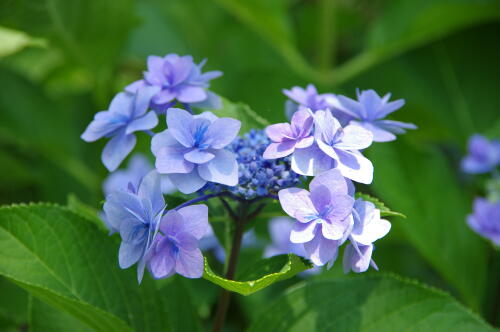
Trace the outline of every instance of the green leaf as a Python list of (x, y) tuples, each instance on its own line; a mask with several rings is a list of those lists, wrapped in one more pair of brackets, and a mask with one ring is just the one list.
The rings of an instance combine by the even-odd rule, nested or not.
[(161, 301), (157, 294), (157, 289), (150, 278), (146, 278), (140, 286), (137, 283), (135, 268), (120, 271), (117, 261), (118, 244), (102, 232), (91, 222), (65, 208), (44, 204), (20, 205), (0, 208), (0, 274), (13, 281), (39, 299), (79, 320), (98, 331), (160, 331), (168, 330), (168, 317), (163, 313)]
[(381, 201), (377, 198), (370, 196), (370, 195), (358, 192), (357, 194), (356, 192), (356, 198), (360, 198), (366, 201), (368, 201), (374, 204), (376, 208), (380, 210), (380, 214), (382, 217), (387, 216), (393, 216), (405, 218), (407, 217), (403, 214), (398, 212), (393, 211), (389, 208)]
[(489, 326), (480, 318), (461, 305), (450, 296), (440, 291), (422, 286), (416, 283), (389, 276), (376, 276), (372, 277), (359, 277), (308, 282), (287, 292), (262, 311), (249, 328), (249, 332), (278, 331), (350, 331), (354, 332), (369, 331), (399, 332), (404, 331), (421, 332), (434, 331), (470, 331), (483, 332), (496, 330)]
[(222, 117), (229, 117), (234, 118), (240, 120), (242, 126), (240, 130), (240, 135), (245, 133), (252, 129), (262, 129), (271, 124), (247, 105), (242, 103), (234, 103), (222, 97), (222, 108), (216, 111), (217, 116)]
[(312, 268), (312, 264), (306, 260), (293, 254), (281, 255), (262, 260), (246, 271), (242, 276), (243, 281), (228, 280), (215, 274), (211, 269), (205, 258), (205, 271), (203, 277), (227, 290), (244, 295), (249, 295), (258, 291), (278, 281), (288, 279), (305, 270)]
[(101, 219), (97, 210), (89, 206), (84, 203), (74, 194), (69, 194), (67, 201), (67, 208), (73, 212), (79, 215), (85, 219), (94, 223), (100, 229), (105, 232), (110, 231), (106, 227), (104, 223)]
[(20, 31), (5, 28), (0, 26), (0, 58), (13, 54), (28, 46), (46, 47), (46, 43), (41, 39), (32, 37)]
[(14, 331), (19, 331), (23, 325), (27, 324), (28, 318), (28, 294), (22, 289), (16, 285), (0, 276), (0, 330), (3, 331), (8, 328), (10, 328)]
[(54, 308), (30, 295), (29, 312), (29, 320), (28, 324), (30, 332), (64, 332), (68, 331), (75, 332), (90, 332), (95, 331), (78, 320), (75, 317)]

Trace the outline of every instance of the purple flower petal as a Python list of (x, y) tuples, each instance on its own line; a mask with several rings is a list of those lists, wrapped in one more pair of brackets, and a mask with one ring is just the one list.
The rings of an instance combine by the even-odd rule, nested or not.
[(184, 110), (177, 108), (170, 108), (167, 112), (167, 124), (171, 135), (180, 143), (186, 147), (193, 147), (195, 140), (193, 136), (193, 132), (191, 130), (191, 126), (193, 122), (193, 116), (188, 112)]
[(397, 110), (404, 106), (405, 102), (403, 99), (399, 99), (388, 103), (383, 106), (379, 108), (374, 117), (377, 119), (381, 119), (384, 118), (391, 113), (392, 113)]
[(188, 161), (192, 163), (198, 164), (202, 164), (207, 162), (213, 159), (215, 156), (214, 154), (205, 150), (200, 150), (196, 148), (184, 154), (184, 158)]
[(352, 152), (340, 150), (336, 150), (339, 157), (338, 162), (336, 167), (342, 174), (344, 176), (354, 181), (365, 184), (370, 184), (373, 179), (373, 166), (370, 160), (369, 160), (359, 153)]
[(304, 189), (294, 188), (289, 188), (287, 189), (283, 189), (278, 192), (279, 199), (282, 209), (290, 216), (297, 219), (301, 222), (306, 223), (310, 221), (312, 218), (307, 216), (314, 216), (318, 213), (313, 204), (310, 197), (310, 193)]
[(151, 149), (154, 155), (156, 156), (159, 150), (164, 147), (172, 147), (181, 149), (185, 147), (179, 143), (172, 135), (169, 129), (168, 129), (154, 135), (151, 142)]
[(155, 166), (158, 172), (162, 174), (182, 173), (184, 174), (192, 172), (195, 166), (194, 164), (184, 159), (184, 149), (177, 148), (165, 146), (158, 151), (156, 155), (156, 161)]
[(327, 188), (332, 192), (340, 194), (348, 194), (348, 183), (342, 175), (338, 169), (332, 169), (325, 172), (319, 174), (313, 178), (309, 185), (309, 188), (311, 192), (317, 188), (323, 186)]
[(172, 182), (182, 193), (186, 194), (190, 194), (195, 192), (202, 188), (207, 182), (206, 180), (200, 177), (196, 169), (192, 172), (187, 174), (169, 174), (169, 178)]
[(207, 181), (219, 183), (229, 186), (234, 186), (238, 184), (238, 165), (236, 160), (236, 156), (232, 153), (226, 150), (218, 150), (214, 152), (215, 157), (210, 161), (204, 164), (198, 165), (198, 172), (201, 177), (202, 178)]
[(295, 147), (298, 148), (305, 148), (309, 147), (313, 145), (315, 140), (313, 136), (309, 136), (309, 137), (302, 138), (297, 140), (296, 143)]
[(306, 257), (310, 259), (316, 266), (322, 266), (331, 261), (335, 260), (338, 254), (338, 248), (339, 244), (338, 241), (325, 239), (321, 234), (317, 234), (313, 240), (304, 244), (304, 248), (306, 253)]
[(359, 245), (357, 251), (353, 244), (349, 244), (346, 248), (344, 252), (343, 263), (344, 268), (344, 272), (347, 273), (352, 269), (353, 272), (359, 273), (367, 271), (369, 267), (371, 262), (371, 258), (373, 250), (373, 245), (363, 246)]
[(290, 124), (286, 123), (279, 123), (277, 124), (269, 125), (265, 130), (266, 135), (274, 142), (278, 143), (283, 141), (283, 139), (289, 138), (287, 139), (293, 138), (293, 135)]
[(158, 118), (155, 112), (150, 112), (144, 116), (141, 117), (134, 120), (130, 123), (128, 125), (126, 128), (126, 134), (128, 135), (136, 131), (142, 131), (151, 129), (155, 127), (158, 123)]
[(145, 114), (149, 107), (152, 97), (156, 95), (161, 89), (156, 86), (147, 86), (137, 91), (134, 97), (135, 99), (134, 108), (133, 112), (132, 117), (136, 118), (141, 116)]
[(87, 142), (92, 142), (97, 140), (111, 133), (126, 124), (125, 119), (122, 120), (113, 113), (108, 111), (101, 111), (96, 114), (93, 121), (89, 124), (85, 131), (81, 136), (82, 139)]
[(168, 251), (161, 254), (155, 255), (150, 259), (149, 263), (149, 267), (152, 274), (154, 278), (163, 278), (171, 276), (174, 272), (175, 264), (175, 260)]
[(290, 241), (293, 243), (303, 243), (311, 241), (315, 237), (317, 226), (317, 221), (312, 221), (308, 223), (304, 223), (298, 222), (294, 223), (293, 227), (290, 233)]
[(312, 176), (319, 174), (330, 169), (334, 168), (335, 162), (331, 157), (326, 154), (315, 144), (307, 148), (301, 149), (296, 149), (292, 155), (292, 162), (291, 167), (294, 172), (301, 175)]
[(212, 122), (209, 127), (205, 135), (206, 136), (205, 143), (210, 145), (213, 149), (219, 149), (223, 148), (232, 142), (238, 134), (241, 127), (241, 122), (237, 120), (230, 118), (219, 118)]
[(208, 232), (210, 227), (208, 220), (208, 206), (201, 204), (197, 205), (193, 205), (182, 208), (177, 211), (178, 213), (182, 215), (184, 219), (183, 230), (193, 235), (196, 239), (200, 239)]
[(128, 268), (134, 264), (139, 261), (142, 256), (143, 252), (143, 247), (142, 243), (135, 244), (133, 243), (122, 241), (119, 250), (119, 264), (120, 268), (124, 269)]
[(286, 140), (288, 141), (283, 141), (279, 143), (271, 143), (266, 149), (263, 154), (264, 159), (276, 159), (285, 157), (293, 153), (295, 149), (296, 141), (292, 140)]
[(122, 132), (113, 137), (106, 145), (102, 152), (101, 158), (103, 163), (110, 172), (116, 170), (121, 163), (132, 150), (136, 143), (136, 139), (135, 135), (126, 135), (122, 130)]
[(343, 135), (341, 141), (335, 144), (335, 149), (350, 150), (359, 150), (364, 149), (368, 147), (372, 144), (373, 138), (373, 134), (369, 131), (359, 126), (354, 125), (350, 125), (343, 128)]
[(142, 180), (139, 186), (138, 191), (138, 197), (144, 201), (148, 199), (151, 203), (152, 211), (156, 214), (161, 212), (165, 205), (163, 194), (161, 188), (161, 182), (159, 174), (154, 170), (148, 173)]
[(109, 107), (109, 112), (121, 115), (129, 119), (133, 114), (134, 110), (134, 106), (135, 94), (128, 93), (122, 92), (116, 95), (112, 100)]
[(396, 139), (395, 135), (389, 131), (379, 126), (375, 123), (367, 122), (362, 122), (352, 121), (353, 124), (356, 125), (360, 126), (370, 131), (373, 135), (373, 141), (376, 142), (387, 142), (392, 141)]
[(185, 103), (189, 103), (200, 102), (206, 99), (207, 99), (207, 94), (204, 88), (203, 87), (195, 86), (188, 86), (184, 87), (178, 92), (177, 99), (181, 102)]
[(203, 276), (204, 264), (203, 255), (199, 249), (196, 249), (188, 251), (184, 250), (180, 250), (176, 262), (175, 268), (176, 272), (188, 278), (200, 278)]
[(147, 86), (146, 82), (143, 80), (138, 80), (126, 86), (124, 90), (129, 93), (136, 93), (138, 90), (143, 88)]

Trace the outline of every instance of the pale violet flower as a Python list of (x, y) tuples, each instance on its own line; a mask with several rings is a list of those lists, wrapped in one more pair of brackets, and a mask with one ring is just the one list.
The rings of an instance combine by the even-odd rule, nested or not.
[(500, 201), (493, 202), (483, 198), (476, 198), (474, 202), (473, 213), (467, 217), (467, 223), (476, 233), (493, 242), (496, 246), (500, 246)]
[(373, 166), (370, 160), (364, 157), (358, 150), (366, 148), (372, 144), (373, 135), (369, 131), (359, 126), (353, 125), (342, 127), (336, 118), (335, 119), (329, 110), (324, 111), (320, 110), (314, 114), (315, 122), (315, 143), (308, 148), (296, 149), (292, 155), (292, 170), (301, 175), (312, 176), (319, 174), (330, 169), (336, 168), (346, 177), (354, 181), (366, 184), (371, 183), (373, 178)]
[(279, 123), (268, 126), (265, 131), (268, 137), (271, 139), (272, 143), (268, 145), (263, 155), (265, 159), (275, 159), (285, 157), (293, 153), (296, 148), (305, 148), (311, 146), (314, 142), (314, 138), (312, 135), (312, 131), (314, 120), (310, 110), (300, 110), (293, 114), (291, 121), (291, 124), (287, 123)]
[(292, 188), (284, 189), (279, 192), (279, 201), (284, 211), (290, 216), (297, 220), (290, 234), (290, 241), (294, 243), (303, 243), (306, 255), (315, 265), (322, 266), (329, 262), (333, 262), (336, 258), (338, 253), (338, 247), (345, 241), (353, 226), (352, 211), (354, 200), (350, 194), (350, 185), (338, 170), (332, 169), (317, 176), (312, 180), (309, 186), (310, 191), (298, 188)]
[(490, 172), (500, 165), (500, 140), (489, 140), (481, 135), (477, 134), (470, 137), (468, 147), (468, 154), (462, 161), (462, 168), (466, 173), (477, 174)]
[(193, 193), (200, 189), (208, 182), (214, 182), (234, 187), (238, 182), (238, 167), (235, 155), (224, 148), (232, 142), (237, 135), (241, 125), (240, 121), (229, 118), (218, 118), (210, 112), (205, 112), (199, 115), (193, 115), (181, 109), (168, 109), (167, 114), (167, 121), (168, 129), (154, 136), (152, 140), (152, 151), (156, 158), (155, 166), (159, 173), (168, 175), (173, 184), (182, 192), (186, 194)]
[(119, 251), (119, 264), (122, 269), (128, 268), (138, 262), (138, 277), (139, 283), (142, 279), (147, 255), (157, 232), (162, 215), (166, 205), (161, 191), (159, 174), (155, 171), (151, 171), (143, 179), (139, 185), (137, 191), (127, 191), (119, 190), (114, 192), (107, 196), (104, 206), (104, 210), (107, 222), (115, 229), (119, 231), (122, 240)]
[(160, 90), (156, 87), (148, 87), (135, 93), (121, 92), (114, 97), (107, 111), (98, 112), (81, 137), (85, 142), (93, 142), (103, 137), (112, 138), (106, 145), (102, 153), (102, 161), (108, 170), (112, 171), (116, 170), (121, 163), (132, 150), (135, 146), (136, 142), (135, 132), (149, 130), (155, 127), (158, 123), (158, 119), (155, 112), (147, 112), (149, 105), (152, 96)]
[(163, 57), (157, 56), (149, 56), (147, 60), (147, 70), (144, 74), (144, 79), (135, 82), (126, 87), (126, 91), (135, 92), (149, 86), (155, 86), (160, 89), (154, 96), (151, 103), (153, 108), (163, 110), (168, 108), (174, 105), (176, 101), (187, 104), (199, 103), (200, 106), (208, 106), (212, 107), (220, 104), (219, 98), (214, 94), (207, 90), (209, 87), (209, 81), (222, 75), (221, 71), (213, 71), (202, 73), (202, 68), (206, 61), (196, 64), (191, 56), (180, 56), (176, 54), (169, 54)]
[(373, 90), (365, 90), (360, 93), (358, 89), (357, 93), (358, 101), (339, 95), (337, 97), (340, 104), (339, 109), (351, 119), (349, 123), (359, 125), (373, 133), (373, 141), (378, 142), (384, 142), (396, 140), (396, 134), (401, 134), (405, 133), (406, 129), (416, 129), (417, 127), (413, 124), (390, 120), (385, 120), (385, 117), (400, 108), (404, 105), (404, 100), (401, 99), (389, 102), (390, 94), (381, 97)]
[[(132, 188), (138, 188), (139, 183), (145, 175), (154, 169), (148, 159), (143, 154), (134, 154), (131, 158), (126, 169), (120, 169), (108, 175), (103, 184), (103, 190), (106, 197), (114, 191), (121, 190), (125, 190), (132, 186)], [(167, 176), (161, 176), (161, 189), (163, 194), (170, 194), (176, 191), (175, 187), (168, 178)]]
[(151, 249), (148, 255), (149, 268), (152, 274), (156, 278), (165, 278), (177, 273), (188, 278), (198, 278), (202, 277), (204, 268), (204, 261), (202, 253), (199, 247), (198, 242), (207, 232), (209, 226), (208, 219), (208, 209), (206, 205), (192, 205), (179, 209), (178, 211), (172, 210), (168, 211), (161, 221), (159, 232), (155, 239)]
[(376, 208), (374, 204), (370, 202), (361, 199), (357, 199), (354, 204), (354, 208), (352, 213), (354, 222), (354, 226), (349, 236), (350, 243), (344, 251), (343, 264), (345, 274), (351, 270), (357, 273), (364, 272), (369, 268), (370, 264), (376, 269), (378, 269), (371, 257), (374, 247), (373, 242), (385, 236), (390, 231), (391, 225), (388, 221), (380, 218), (380, 210)]

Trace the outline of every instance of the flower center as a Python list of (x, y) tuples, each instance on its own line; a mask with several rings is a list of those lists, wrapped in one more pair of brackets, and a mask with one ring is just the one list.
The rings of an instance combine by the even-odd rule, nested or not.
[(209, 127), (209, 123), (203, 122), (198, 124), (194, 132), (194, 147), (200, 149), (205, 149), (209, 147), (209, 144), (204, 143), (205, 135)]

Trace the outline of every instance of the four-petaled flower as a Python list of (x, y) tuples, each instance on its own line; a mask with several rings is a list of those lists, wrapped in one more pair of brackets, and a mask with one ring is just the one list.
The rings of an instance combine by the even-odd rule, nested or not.
[(154, 136), (152, 140), (152, 151), (156, 158), (156, 168), (160, 174), (168, 174), (170, 179), (179, 190), (186, 194), (192, 193), (202, 188), (209, 181), (234, 187), (238, 182), (238, 165), (234, 154), (224, 149), (227, 145), (231, 143), (238, 134), (241, 124), (238, 120), (227, 118), (218, 118), (210, 112), (205, 112), (199, 115), (192, 115), (184, 110), (171, 108), (167, 112), (167, 121), (168, 129)]
[(204, 60), (199, 65), (195, 64), (191, 56), (180, 56), (176, 54), (169, 54), (163, 57), (157, 56), (149, 56), (147, 60), (148, 69), (144, 74), (144, 79), (135, 82), (126, 87), (126, 91), (135, 92), (147, 86), (155, 86), (160, 89), (154, 96), (152, 100), (152, 107), (156, 109), (166, 109), (171, 106), (177, 101), (190, 104), (203, 102), (215, 96), (207, 90), (209, 86), (209, 81), (222, 75), (221, 71), (213, 71), (202, 73), (201, 71), (206, 61)]
[(162, 218), (158, 234), (155, 239), (151, 249), (148, 255), (149, 268), (152, 274), (156, 278), (163, 278), (168, 277), (175, 273), (182, 275), (188, 278), (199, 278), (203, 275), (204, 265), (203, 256), (198, 246), (198, 242), (207, 232), (209, 228), (208, 217), (208, 209), (206, 205), (194, 205), (182, 208), (177, 211), (171, 210)]
[(466, 173), (477, 174), (489, 172), (493, 170), (500, 165), (500, 140), (492, 140), (490, 141), (486, 138), (478, 134), (472, 136), (469, 140), (468, 150), (469, 154), (462, 161), (462, 168)]
[(483, 198), (476, 198), (474, 202), (473, 213), (467, 217), (467, 223), (477, 233), (493, 242), (495, 245), (500, 246), (500, 201), (492, 202)]
[(376, 269), (378, 269), (372, 258), (373, 247), (373, 242), (383, 237), (389, 232), (391, 225), (388, 221), (380, 218), (380, 210), (376, 208), (374, 204), (358, 198), (354, 204), (354, 208), (352, 213), (354, 221), (354, 226), (349, 236), (350, 244), (345, 248), (343, 262), (344, 272), (346, 273), (351, 270), (357, 273), (364, 272), (369, 268), (370, 264)]
[(320, 110), (314, 114), (315, 122), (315, 143), (308, 148), (296, 149), (292, 156), (292, 170), (301, 175), (313, 176), (333, 168), (338, 169), (344, 176), (357, 182), (368, 184), (372, 182), (373, 176), (373, 166), (371, 162), (361, 154), (358, 150), (366, 148), (371, 145), (373, 136), (369, 131), (359, 126), (353, 125), (342, 127), (338, 120), (328, 110), (324, 111)]
[(109, 110), (98, 112), (81, 137), (84, 141), (92, 142), (104, 137), (112, 137), (105, 147), (102, 153), (102, 161), (109, 171), (114, 171), (132, 150), (136, 143), (136, 138), (134, 132), (149, 130), (155, 127), (158, 123), (158, 119), (156, 113), (147, 111), (152, 96), (160, 90), (156, 87), (148, 87), (135, 93), (122, 92), (116, 95), (110, 103)]
[(315, 265), (321, 266), (336, 259), (338, 252), (338, 247), (345, 241), (353, 226), (353, 218), (351, 214), (354, 202), (352, 195), (352, 187), (349, 181), (345, 179), (338, 170), (332, 169), (317, 176), (312, 180), (309, 186), (310, 191), (298, 188), (292, 188), (284, 189), (279, 192), (279, 201), (284, 211), (289, 215), (297, 220), (290, 234), (290, 241), (294, 243), (303, 243), (306, 255)]
[(311, 146), (314, 142), (314, 138), (311, 134), (314, 122), (314, 120), (310, 110), (300, 110), (293, 114), (291, 121), (291, 124), (287, 123), (279, 123), (268, 126), (265, 131), (267, 135), (273, 142), (266, 149), (263, 156), (267, 159), (273, 159), (285, 157), (293, 153), (296, 148), (305, 148)]
[(156, 171), (152, 171), (145, 176), (136, 191), (131, 187), (129, 191), (119, 190), (114, 192), (107, 197), (104, 206), (104, 210), (107, 222), (120, 233), (122, 240), (119, 251), (119, 265), (123, 270), (138, 262), (138, 277), (139, 283), (142, 279), (147, 255), (157, 232), (162, 215), (166, 205), (161, 190), (159, 176)]
[(401, 99), (389, 102), (391, 94), (387, 94), (382, 98), (373, 90), (366, 90), (361, 92), (357, 91), (358, 101), (339, 95), (337, 97), (340, 104), (339, 109), (347, 115), (350, 119), (350, 123), (359, 125), (372, 132), (374, 142), (386, 142), (396, 140), (396, 134), (404, 134), (406, 129), (416, 129), (417, 127), (413, 124), (390, 120), (383, 120), (386, 116), (402, 107), (405, 101)]

